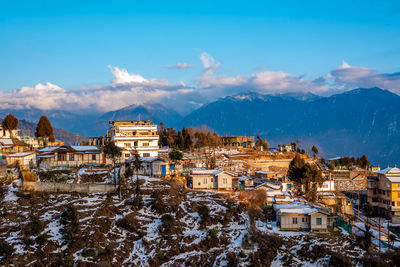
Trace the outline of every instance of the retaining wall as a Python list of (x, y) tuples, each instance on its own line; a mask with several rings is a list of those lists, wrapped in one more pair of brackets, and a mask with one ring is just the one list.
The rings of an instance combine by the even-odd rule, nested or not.
[(118, 185), (102, 184), (68, 184), (62, 183), (40, 182), (24, 182), (22, 187), (26, 190), (30, 190), (44, 192), (76, 192), (87, 193), (104, 192), (108, 193), (109, 192), (116, 192)]

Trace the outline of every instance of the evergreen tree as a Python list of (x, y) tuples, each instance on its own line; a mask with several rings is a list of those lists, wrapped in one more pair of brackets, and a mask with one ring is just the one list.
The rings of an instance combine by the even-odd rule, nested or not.
[(168, 146), (168, 136), (167, 129), (164, 123), (162, 122), (161, 121), (158, 131), (158, 133), (160, 141), (160, 145), (161, 147)]
[(319, 151), (318, 150), (316, 146), (314, 145), (313, 144), (312, 150), (313, 154), (313, 158), (315, 159)]
[(13, 130), (17, 129), (19, 121), (13, 114), (8, 114), (2, 121), (2, 125), (4, 129), (9, 131), (10, 135), (10, 137), (13, 137)]
[(365, 154), (361, 156), (360, 161), (360, 167), (366, 169), (370, 166), (370, 164), (369, 160), (368, 160), (366, 155)]
[(183, 154), (178, 148), (174, 148), (169, 154), (169, 156), (170, 160), (174, 162), (174, 176), (176, 173), (176, 166), (179, 161), (182, 160), (183, 156)]
[(50, 121), (49, 120), (46, 116), (42, 116), (39, 121), (36, 128), (35, 136), (43, 138), (44, 142), (44, 146), (47, 146), (47, 141), (49, 140), (54, 143), (55, 139), (53, 131), (53, 128)]
[(121, 148), (117, 146), (112, 142), (109, 141), (108, 143), (107, 141), (103, 147), (103, 152), (107, 158), (111, 159), (113, 163), (114, 173), (114, 184), (116, 184), (116, 164), (117, 160), (121, 157), (122, 153)]
[(134, 153), (134, 157), (133, 166), (135, 170), (136, 178), (135, 198), (134, 200), (135, 206), (140, 207), (142, 206), (142, 199), (140, 193), (140, 185), (139, 181), (138, 174), (139, 171), (142, 166), (143, 161), (141, 160), (139, 155), (137, 151), (135, 149)]
[(260, 138), (260, 136), (257, 136), (256, 146), (259, 147), (263, 147), (264, 151), (265, 150), (269, 148), (269, 145), (267, 141)]
[(175, 146), (175, 141), (177, 134), (176, 130), (173, 128), (168, 128), (167, 131), (167, 139), (168, 147), (170, 147), (170, 148)]

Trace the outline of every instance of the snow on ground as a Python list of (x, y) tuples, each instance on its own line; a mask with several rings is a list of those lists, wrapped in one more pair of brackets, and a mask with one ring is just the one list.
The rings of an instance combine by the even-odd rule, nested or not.
[[(6, 240), (12, 248), (13, 252), (7, 259), (0, 258), (0, 264), (5, 265), (18, 258), (18, 265), (62, 265), (69, 261), (79, 266), (85, 262), (91, 264), (106, 262), (116, 265), (153, 266), (181, 266), (193, 264), (197, 266), (226, 266), (235, 257), (243, 266), (251, 265), (251, 255), (260, 249), (256, 238), (250, 241), (248, 249), (243, 247), (244, 241), (248, 242), (251, 232), (249, 213), (236, 202), (225, 200), (229, 197), (209, 191), (180, 191), (179, 186), (167, 180), (143, 176), (139, 176), (144, 206), (139, 208), (128, 205), (114, 194), (55, 194), (49, 194), (22, 192), (17, 187), (7, 186), (4, 198), (0, 203), (3, 214), (0, 218), (0, 240)], [(280, 266), (284, 263), (295, 266), (326, 266), (330, 255), (324, 255), (315, 261), (303, 255), (308, 253), (318, 244), (353, 257), (364, 254), (361, 249), (352, 245), (348, 235), (342, 235), (340, 230), (334, 236), (313, 234), (305, 232), (282, 232), (275, 223), (256, 218), (254, 222), (255, 229), (265, 236), (277, 234), (283, 239), (284, 245), (278, 249), (277, 254), (271, 261), (271, 266)], [(67, 245), (62, 235), (62, 230), (66, 227), (60, 223), (61, 214), (69, 203), (77, 209), (80, 232), (75, 245)], [(32, 241), (28, 242), (24, 233), (30, 220), (31, 213), (37, 215), (43, 227), (42, 231), (27, 237)], [(153, 191), (164, 192), (162, 206), (167, 211), (159, 212), (153, 206)], [(170, 233), (164, 232), (162, 217), (169, 213), (175, 220), (175, 224)], [(209, 221), (203, 222), (197, 208), (203, 205), (209, 207)], [(126, 198), (134, 198), (134, 186), (126, 192)], [(215, 230), (216, 238), (210, 232), (211, 228)], [(130, 180), (136, 182), (136, 175)], [(44, 241), (38, 242), (41, 237)]]

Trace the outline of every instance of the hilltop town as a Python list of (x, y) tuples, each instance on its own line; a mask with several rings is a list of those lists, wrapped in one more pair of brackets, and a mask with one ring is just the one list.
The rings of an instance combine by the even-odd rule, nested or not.
[(12, 266), (27, 266), (56, 265), (76, 266), (97, 264), (107, 266), (131, 265), (138, 266), (300, 266), (368, 266), (395, 265), (400, 262), (400, 169), (395, 166), (384, 168), (370, 164), (366, 155), (349, 155), (326, 159), (319, 157), (317, 147), (303, 147), (300, 140), (274, 147), (258, 136), (221, 136), (206, 127), (174, 129), (163, 124), (157, 125), (150, 120), (109, 121), (109, 129), (102, 136), (90, 137), (70, 145), (54, 138), (53, 129), (48, 118), (43, 116), (38, 123), (35, 136), (21, 136), (18, 129), (18, 119), (11, 114), (4, 118), (0, 127), (0, 207), (0, 264)]

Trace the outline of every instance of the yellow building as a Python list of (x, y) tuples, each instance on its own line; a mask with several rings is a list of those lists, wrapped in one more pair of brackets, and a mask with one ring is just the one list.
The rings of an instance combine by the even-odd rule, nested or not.
[(367, 182), (368, 202), (373, 208), (375, 214), (391, 219), (395, 216), (400, 216), (400, 168), (387, 168), (376, 172), (377, 176), (368, 176)]

